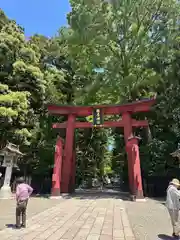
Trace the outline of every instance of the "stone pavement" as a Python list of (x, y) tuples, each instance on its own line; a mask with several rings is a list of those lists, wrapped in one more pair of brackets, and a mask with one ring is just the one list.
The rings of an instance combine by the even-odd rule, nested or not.
[(17, 230), (8, 228), (0, 231), (0, 239), (3, 240), (73, 240), (134, 240), (134, 235), (131, 228), (124, 205), (124, 202), (114, 196), (94, 197), (89, 198), (72, 198), (64, 200), (60, 200), (59, 204), (34, 216), (28, 220), (26, 229)]
[(124, 202), (127, 212), (136, 240), (155, 240), (159, 239), (166, 240), (171, 240), (172, 230), (170, 218), (167, 211), (166, 207), (164, 205), (164, 201), (160, 201), (149, 199), (148, 198), (146, 202), (139, 202), (139, 203), (127, 201)]
[[(13, 224), (15, 221), (15, 211), (16, 203), (14, 199), (8, 200), (0, 199), (0, 230), (1, 230), (6, 227), (4, 226), (7, 224)], [(31, 217), (39, 213), (56, 205), (59, 204), (59, 200), (51, 200), (47, 198), (40, 197), (36, 198), (37, 197), (33, 198), (30, 199), (28, 206), (28, 217)]]

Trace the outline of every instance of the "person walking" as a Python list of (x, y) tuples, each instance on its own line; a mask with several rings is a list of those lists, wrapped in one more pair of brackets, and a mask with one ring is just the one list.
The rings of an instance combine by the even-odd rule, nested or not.
[[(26, 226), (26, 212), (28, 201), (29, 198), (33, 191), (33, 188), (29, 186), (29, 185), (25, 183), (24, 179), (22, 177), (17, 180), (16, 195), (16, 203), (17, 201), (16, 208), (16, 228), (20, 228), (21, 227), (25, 228)], [(22, 219), (22, 223), (21, 225), (21, 221)]]
[(169, 184), (169, 185), (167, 189), (166, 206), (168, 210), (170, 216), (173, 229), (173, 233), (172, 236), (176, 238), (179, 238), (180, 229), (179, 222), (179, 218), (180, 200), (180, 191), (177, 189), (180, 187), (180, 183), (178, 179), (173, 179)]

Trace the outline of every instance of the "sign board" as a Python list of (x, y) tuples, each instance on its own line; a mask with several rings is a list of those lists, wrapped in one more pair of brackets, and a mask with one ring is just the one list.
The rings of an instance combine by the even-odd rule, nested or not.
[(94, 126), (98, 126), (103, 125), (103, 114), (102, 109), (96, 108), (98, 109), (93, 109), (93, 124)]

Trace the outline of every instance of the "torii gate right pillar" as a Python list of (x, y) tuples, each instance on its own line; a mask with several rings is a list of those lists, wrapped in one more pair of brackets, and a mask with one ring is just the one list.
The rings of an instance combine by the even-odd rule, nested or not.
[(137, 137), (132, 136), (132, 137), (128, 139), (127, 148), (128, 152), (131, 156), (131, 160), (132, 178), (132, 193), (136, 200), (137, 199), (144, 199), (142, 183), (141, 168), (140, 164), (139, 149), (138, 142), (139, 138)]
[(127, 155), (128, 161), (128, 166), (129, 184), (130, 192), (135, 198), (136, 199), (142, 199), (144, 198), (142, 184), (141, 169), (140, 164), (139, 149), (138, 142), (138, 138), (134, 137), (133, 136), (132, 121), (130, 113), (127, 112), (122, 115), (122, 119), (124, 124), (124, 136), (126, 148)]
[(64, 151), (64, 156), (62, 172), (62, 183), (61, 181), (62, 186), (61, 189), (63, 193), (69, 193), (70, 184), (71, 180), (71, 176), (72, 168), (74, 168), (73, 161), (72, 162), (73, 157), (73, 153), (74, 135), (74, 129), (75, 115), (69, 113), (68, 118), (66, 132), (66, 137)]

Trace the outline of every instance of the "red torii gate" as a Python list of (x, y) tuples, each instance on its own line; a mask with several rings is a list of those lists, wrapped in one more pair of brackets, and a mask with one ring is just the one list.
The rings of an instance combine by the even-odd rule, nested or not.
[[(57, 137), (55, 156), (54, 171), (52, 179), (53, 186), (52, 187), (52, 196), (58, 196), (62, 193), (69, 193), (74, 186), (75, 182), (75, 153), (73, 149), (74, 141), (74, 128), (94, 128), (93, 124), (89, 122), (77, 122), (75, 117), (86, 117), (93, 114), (92, 113), (94, 109), (101, 109), (104, 115), (122, 115), (122, 119), (117, 121), (105, 121), (102, 126), (100, 125), (95, 127), (102, 127), (106, 128), (117, 127), (124, 127), (124, 136), (128, 161), (128, 169), (130, 192), (136, 199), (140, 199), (144, 197), (143, 194), (142, 182), (141, 173), (139, 153), (138, 138), (133, 135), (133, 128), (142, 127), (148, 127), (148, 120), (136, 120), (131, 118), (131, 114), (139, 112), (146, 112), (150, 111), (151, 107), (155, 102), (155, 98), (143, 100), (121, 105), (106, 105), (84, 106), (70, 106), (48, 105), (48, 110), (49, 114), (54, 115), (66, 115), (68, 118), (66, 122), (60, 123), (54, 123), (52, 127), (60, 129), (66, 128), (66, 134), (65, 145), (61, 137)], [(64, 144), (64, 150), (62, 149)]]

